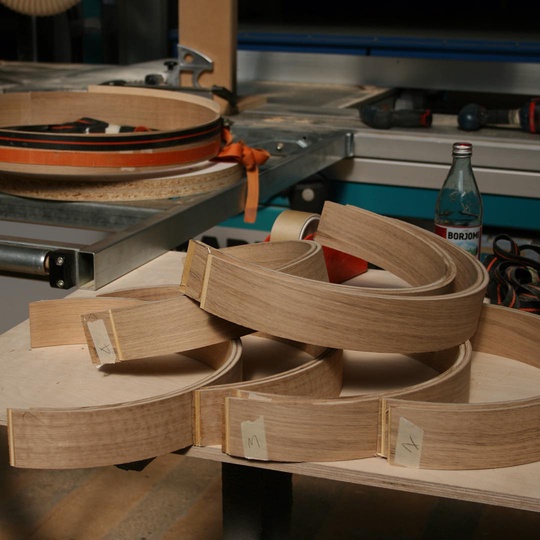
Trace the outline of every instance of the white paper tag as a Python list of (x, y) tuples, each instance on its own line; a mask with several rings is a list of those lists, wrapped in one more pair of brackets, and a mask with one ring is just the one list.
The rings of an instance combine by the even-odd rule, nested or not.
[(267, 450), (264, 417), (260, 416), (256, 421), (245, 421), (241, 423), (241, 429), (244, 453), (244, 457), (250, 459), (268, 460), (268, 455)]
[(101, 319), (91, 320), (87, 321), (87, 326), (93, 341), (95, 349), (101, 364), (116, 363), (116, 355), (108, 334), (104, 321)]
[(396, 444), (395, 459), (396, 464), (411, 468), (419, 468), (421, 459), (424, 430), (420, 428), (403, 417), (400, 417)]

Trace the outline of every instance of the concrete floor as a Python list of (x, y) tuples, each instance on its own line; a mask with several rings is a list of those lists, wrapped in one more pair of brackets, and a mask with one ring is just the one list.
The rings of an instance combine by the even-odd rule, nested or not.
[[(124, 470), (114, 467), (60, 471), (15, 469), (8, 466), (6, 435), (2, 428), (0, 440), (0, 540), (40, 540), (219, 540), (222, 536), (221, 464), (214, 462), (172, 454), (155, 459), (141, 472)], [(293, 476), (292, 540), (376, 539), (381, 540), (463, 540), (467, 539), (536, 540), (540, 537), (540, 514), (343, 483), (300, 476)]]

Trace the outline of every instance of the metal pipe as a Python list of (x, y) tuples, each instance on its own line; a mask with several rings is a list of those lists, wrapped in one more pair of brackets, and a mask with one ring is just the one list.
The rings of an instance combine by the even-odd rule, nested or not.
[(39, 276), (48, 276), (47, 261), (48, 249), (18, 244), (2, 242), (0, 240), (0, 272), (6, 272)]

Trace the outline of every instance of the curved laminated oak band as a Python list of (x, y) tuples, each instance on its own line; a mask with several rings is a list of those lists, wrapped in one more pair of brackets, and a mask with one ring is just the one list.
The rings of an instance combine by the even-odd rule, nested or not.
[[(73, 168), (134, 168), (178, 165), (211, 159), (217, 155), (221, 146), (222, 128), (219, 105), (211, 100), (179, 92), (124, 87), (92, 86), (85, 92), (38, 92), (5, 94), (0, 97), (0, 157), (2, 171), (22, 172), (18, 165), (25, 165), (24, 172), (39, 174), (41, 168)], [(86, 133), (81, 134), (31, 131), (19, 131), (16, 126), (49, 125), (73, 121), (82, 117), (96, 118), (117, 125), (143, 126), (151, 131), (106, 134)]]
[(11, 465), (18, 467), (57, 469), (79, 468), (112, 465), (151, 458), (181, 449), (193, 444), (192, 407), (192, 394), (195, 389), (205, 385), (230, 382), (241, 377), (241, 342), (233, 340), (183, 354), (210, 366), (215, 372), (195, 384), (164, 395), (142, 400), (97, 407), (71, 408), (56, 408), (8, 409), (8, 431)]
[(384, 443), (382, 439), (382, 398), (391, 395), (415, 400), (462, 401), (468, 399), (471, 349), (467, 343), (453, 349), (415, 356), (417, 360), (441, 373), (430, 380), (408, 387), (384, 393), (375, 392), (358, 396), (321, 400), (302, 398), (294, 398), (277, 395), (236, 392), (236, 396), (225, 399), (224, 432), (223, 452), (236, 456), (257, 458), (248, 451), (252, 425), (264, 426), (265, 450), (263, 459), (288, 462), (311, 461), (333, 461), (372, 457), (378, 453)]
[[(389, 443), (388, 459), (390, 463), (408, 465), (401, 462), (399, 447), (403, 434), (409, 430), (421, 435), (422, 440), (415, 457), (417, 467), (439, 469), (472, 469), (504, 467), (540, 461), (540, 397), (505, 402), (449, 404), (425, 403), (421, 404), (392, 399), (387, 400), (385, 406), (388, 412), (386, 429)], [(484, 305), (478, 329), (472, 341), (474, 350), (501, 356), (540, 368), (540, 318), (536, 315), (495, 305)]]
[[(87, 312), (83, 317), (83, 326), (86, 336), (92, 362), (96, 364), (104, 363), (98, 354), (95, 341), (89, 330), (89, 322), (101, 321), (115, 362), (176, 352), (204, 346), (229, 339), (233, 339), (252, 332), (250, 328), (234, 324), (204, 312), (191, 298), (182, 295), (160, 301), (132, 307), (112, 309), (99, 312)], [(327, 278), (323, 252), (317, 243), (294, 242), (257, 244), (227, 248), (226, 252), (246, 261), (260, 261), (262, 249), (269, 256), (276, 268), (314, 279), (323, 279)], [(197, 244), (192, 252), (187, 256), (185, 264), (192, 269), (191, 277), (204, 273), (204, 262), (209, 248), (203, 244)], [(190, 282), (186, 282), (182, 288), (188, 290), (193, 294), (197, 294), (197, 289), (192, 287)]]
[[(251, 434), (245, 427), (257, 422), (265, 427), (266, 459), (289, 461), (327, 461), (353, 459), (381, 454), (392, 464), (416, 468), (461, 469), (495, 468), (530, 463), (540, 460), (540, 397), (496, 403), (469, 403), (466, 394), (460, 399), (444, 399), (444, 395), (459, 398), (455, 391), (469, 383), (467, 370), (456, 377), (445, 374), (432, 380), (429, 387), (440, 394), (404, 391), (401, 395), (383, 395), (360, 398), (344, 398), (324, 401), (292, 399), (280, 396), (263, 395), (264, 401), (257, 401), (257, 394), (238, 393), (238, 397), (227, 398), (225, 420), (226, 431), (224, 451), (233, 455), (245, 456), (245, 438)], [(540, 319), (534, 315), (498, 306), (484, 305), (478, 329), (472, 340), (473, 351), (502, 356), (540, 368), (540, 350), (538, 346)]]
[[(278, 374), (257, 379), (220, 385), (209, 386), (196, 390), (194, 394), (194, 444), (200, 446), (221, 444), (223, 433), (223, 407), (225, 398), (234, 395), (237, 390), (271, 393), (293, 396), (307, 396), (315, 398), (336, 397), (341, 392), (343, 372), (343, 356), (341, 350), (320, 348), (286, 341), (286, 343), (304, 351), (313, 356), (312, 360), (296, 368), (285, 371)], [(268, 339), (275, 339), (268, 335)]]
[(108, 309), (139, 305), (143, 304), (143, 299), (116, 297), (111, 298), (103, 297), (94, 298), (69, 298), (54, 300), (35, 301), (29, 304), (29, 316), (31, 347), (34, 348), (63, 345), (85, 343), (85, 336), (81, 320), (81, 315), (88, 312), (99, 311)]
[[(463, 343), (473, 335), (477, 325), (488, 280), (487, 272), (480, 262), (464, 252), (457, 254), (447, 242), (424, 230), (356, 208), (326, 202), (316, 238), (321, 244), (333, 247), (377, 264), (412, 283), (413, 287), (396, 290), (375, 290), (311, 280), (234, 259), (223, 252), (208, 250), (204, 274), (191, 275), (191, 267), (185, 267), (182, 281), (187, 295), (199, 300), (203, 309), (228, 321), (291, 340), (334, 348), (381, 352), (415, 353), (446, 349)], [(325, 222), (334, 220), (337, 216), (340, 220), (340, 228), (355, 236), (355, 249), (350, 249), (349, 242), (341, 242), (325, 232)]]

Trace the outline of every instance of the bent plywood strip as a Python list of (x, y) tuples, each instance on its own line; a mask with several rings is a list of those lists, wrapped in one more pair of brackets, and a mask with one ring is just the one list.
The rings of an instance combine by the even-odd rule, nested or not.
[[(443, 469), (471, 469), (505, 467), (534, 462), (540, 460), (540, 396), (504, 402), (442, 405), (434, 403), (420, 404), (391, 399), (385, 401), (388, 413), (387, 436), (390, 443), (388, 457), (390, 463), (412, 466), (400, 457), (400, 448), (403, 444), (403, 434), (409, 429), (421, 435), (421, 444), (416, 444), (414, 466), (422, 468)], [(482, 314), (477, 332), (473, 339), (474, 350), (502, 356), (540, 368), (540, 318), (536, 315), (499, 306), (485, 305)]]
[[(460, 280), (454, 279), (455, 284), (447, 294), (436, 294), (428, 288), (423, 294), (409, 290), (389, 291), (371, 290), (357, 287), (319, 282), (269, 269), (256, 264), (239, 261), (222, 252), (208, 251), (205, 273), (200, 284), (200, 306), (206, 311), (232, 322), (287, 339), (329, 347), (377, 352), (395, 352), (412, 353), (446, 349), (464, 342), (473, 335), (477, 325), (488, 280), (487, 272), (480, 262), (466, 254), (459, 261), (463, 270)], [(373, 251), (384, 268), (380, 253), (385, 253), (391, 263), (393, 246), (399, 247), (405, 239), (416, 238), (426, 251), (432, 253), (436, 262), (438, 252), (443, 259), (450, 258), (455, 267), (454, 252), (444, 248), (435, 235), (424, 230), (356, 208), (326, 203), (324, 208), (333, 207), (346, 219), (345, 228), (354, 232), (357, 221), (373, 223), (372, 232), (384, 224), (384, 233), (374, 242), (367, 244), (367, 251), (356, 250), (353, 254), (370, 261)], [(417, 268), (417, 255), (414, 251), (414, 257), (409, 257), (407, 269), (395, 274), (413, 277)], [(357, 244), (364, 245), (362, 235), (358, 233)], [(323, 228), (326, 214), (324, 210), (319, 227)], [(347, 246), (331, 246), (347, 253)], [(424, 271), (418, 281), (425, 280), (429, 274)], [(187, 287), (185, 293), (197, 298)], [(189, 274), (182, 283), (191, 280)], [(183, 273), (191, 273), (188, 266)], [(201, 278), (194, 276), (193, 281)]]
[(217, 385), (196, 390), (194, 394), (194, 444), (200, 446), (221, 444), (223, 431), (223, 406), (225, 397), (231, 396), (238, 390), (274, 393), (283, 395), (316, 397), (320, 398), (337, 396), (341, 392), (343, 371), (343, 356), (341, 350), (327, 349), (289, 342), (284, 342), (294, 347), (303, 350), (309, 354), (313, 359), (296, 368), (287, 370), (277, 374), (257, 379), (231, 383), (227, 385)]
[(192, 409), (192, 391), (204, 385), (230, 382), (240, 378), (241, 343), (234, 340), (184, 354), (209, 366), (216, 371), (194, 383), (169, 393), (135, 401), (88, 407), (8, 409), (7, 418), (11, 465), (18, 467), (57, 469), (92, 467), (118, 464), (150, 458), (190, 446), (193, 442)]
[(380, 439), (382, 420), (381, 398), (386, 395), (398, 395), (413, 399), (434, 399), (448, 401), (461, 401), (468, 398), (471, 347), (469, 343), (449, 350), (420, 355), (415, 358), (442, 373), (421, 383), (387, 392), (373, 392), (362, 395), (323, 400), (287, 397), (268, 394), (236, 392), (236, 397), (225, 398), (224, 433), (223, 452), (236, 456), (256, 458), (247, 451), (247, 441), (251, 435), (248, 427), (254, 423), (264, 423), (265, 445), (265, 459), (290, 462), (307, 461), (333, 461), (372, 457), (378, 453), (382, 443)]
[[(103, 174), (111, 175), (106, 179), (136, 178), (142, 172), (156, 175), (189, 163), (205, 161), (216, 157), (221, 145), (222, 123), (218, 106), (214, 101), (185, 93), (139, 88), (104, 86), (90, 86), (86, 92), (38, 92), (7, 94), (1, 97), (0, 124), (0, 160), (2, 173), (18, 176), (29, 175), (39, 179), (54, 176), (57, 180), (74, 178), (90, 181), (104, 181)], [(75, 133), (43, 132), (36, 130), (22, 131), (14, 128), (21, 126), (60, 124), (77, 120), (83, 117), (95, 118), (111, 124), (144, 127), (150, 130), (125, 133)]]
[(99, 297), (95, 298), (69, 298), (57, 300), (46, 300), (29, 303), (29, 316), (31, 343), (32, 348), (61, 345), (85, 343), (85, 336), (81, 320), (82, 313), (122, 307), (138, 305), (144, 302), (136, 298), (126, 298), (122, 297), (116, 298)]
[[(176, 352), (235, 338), (253, 332), (250, 328), (243, 327), (206, 313), (188, 296), (178, 296), (158, 302), (125, 308), (112, 309), (104, 312), (86, 312), (82, 319), (92, 363), (103, 364), (103, 359), (98, 355), (94, 340), (87, 325), (98, 320), (103, 321), (108, 343), (115, 362)], [(263, 251), (273, 255), (270, 259), (278, 267), (287, 272), (292, 272), (315, 279), (327, 278), (325, 262), (320, 245), (312, 242), (291, 242), (293, 243), (257, 244), (228, 248), (227, 252), (248, 260), (259, 260)], [(186, 264), (192, 268), (194, 276), (203, 274), (208, 247), (200, 243), (196, 243), (186, 258)], [(194, 295), (198, 291), (187, 282), (183, 287), (187, 287)]]
[[(115, 363), (133, 359), (158, 356), (205, 346), (236, 338), (251, 332), (251, 330), (215, 317), (211, 318), (201, 311), (198, 306), (192, 299), (184, 295), (154, 302), (149, 302), (135, 306), (95, 312), (87, 312), (81, 316), (83, 330), (91, 360), (94, 364)], [(98, 339), (92, 330), (98, 323), (101, 333)]]

